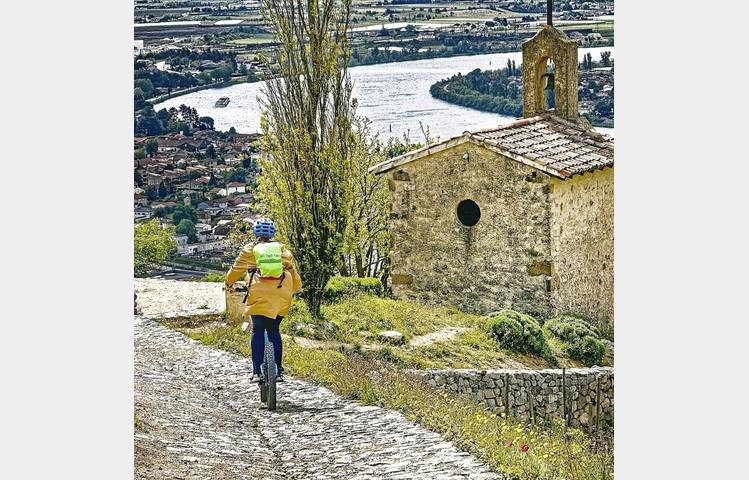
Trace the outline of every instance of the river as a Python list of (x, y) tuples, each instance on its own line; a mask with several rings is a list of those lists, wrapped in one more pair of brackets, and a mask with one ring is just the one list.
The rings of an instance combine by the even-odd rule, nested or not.
[[(358, 100), (358, 113), (372, 120), (372, 129), (384, 139), (409, 133), (412, 140), (423, 141), (419, 123), (429, 127), (433, 139), (444, 139), (459, 135), (468, 130), (477, 130), (514, 122), (513, 117), (480, 111), (452, 104), (433, 98), (429, 92), (430, 86), (437, 81), (451, 76), (459, 72), (465, 74), (477, 68), (484, 70), (505, 67), (508, 59), (513, 60), (519, 65), (522, 61), (522, 52), (450, 57), (354, 67), (349, 69), (354, 85), (354, 95)], [(261, 93), (262, 82), (235, 85), (218, 89), (206, 89), (170, 99), (154, 106), (156, 110), (186, 104), (197, 109), (199, 114), (212, 117), (218, 130), (227, 130), (233, 126), (241, 133), (254, 133), (260, 130), (258, 97)], [(581, 60), (585, 53), (590, 52), (595, 60), (599, 60), (601, 51), (611, 51), (614, 57), (614, 47), (579, 48), (578, 55)], [(215, 100), (225, 96), (232, 100), (226, 108), (214, 108)], [(614, 129), (596, 128), (600, 132), (614, 136)]]

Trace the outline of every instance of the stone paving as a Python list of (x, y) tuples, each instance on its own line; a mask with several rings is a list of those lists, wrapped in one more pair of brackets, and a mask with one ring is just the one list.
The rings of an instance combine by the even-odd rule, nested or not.
[(241, 357), (205, 346), (155, 322), (159, 317), (213, 313), (222, 307), (221, 285), (137, 279), (135, 284), (141, 315), (135, 317), (135, 409), (138, 426), (135, 435), (136, 479), (459, 479), (489, 479), (500, 478), (472, 455), (462, 452), (439, 435), (409, 421), (399, 413), (347, 400), (325, 388), (292, 378), (279, 385), (278, 410), (268, 412), (259, 401), (258, 386), (249, 382), (250, 362)]

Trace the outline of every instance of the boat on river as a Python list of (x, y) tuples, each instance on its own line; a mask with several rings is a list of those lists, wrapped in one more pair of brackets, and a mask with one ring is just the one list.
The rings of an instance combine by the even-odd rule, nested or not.
[(218, 108), (222, 108), (227, 106), (230, 102), (230, 98), (228, 97), (221, 97), (216, 101), (214, 106)]

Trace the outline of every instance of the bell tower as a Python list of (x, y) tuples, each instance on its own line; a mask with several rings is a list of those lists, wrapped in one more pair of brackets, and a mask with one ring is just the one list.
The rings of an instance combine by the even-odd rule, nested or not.
[(522, 49), (523, 59), (523, 117), (532, 117), (547, 112), (572, 122), (579, 122), (578, 105), (578, 67), (577, 44), (552, 25), (552, 16), (553, 0), (547, 0), (547, 24), (531, 39), (523, 43)]

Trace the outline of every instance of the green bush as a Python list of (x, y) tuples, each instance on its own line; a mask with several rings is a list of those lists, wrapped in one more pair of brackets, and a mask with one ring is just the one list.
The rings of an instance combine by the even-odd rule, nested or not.
[(587, 366), (600, 365), (605, 353), (605, 346), (599, 339), (592, 336), (586, 336), (581, 339), (566, 345), (566, 350), (570, 357), (580, 360)]
[(324, 289), (323, 293), (325, 302), (330, 303), (337, 301), (343, 297), (359, 293), (364, 293), (379, 296), (383, 296), (383, 286), (378, 278), (370, 277), (358, 278), (360, 277), (347, 277), (337, 276), (330, 279)]
[(499, 343), (502, 347), (516, 352), (543, 355), (549, 351), (543, 332), (538, 322), (533, 317), (508, 309), (488, 314), (485, 320), (484, 327)]
[(209, 273), (207, 274), (199, 280), (205, 282), (218, 282), (222, 283), (225, 282), (226, 278), (226, 274), (218, 273)]
[(564, 350), (572, 358), (581, 361), (587, 366), (600, 365), (605, 353), (605, 345), (601, 342), (599, 332), (597, 328), (587, 323), (580, 318), (568, 315), (561, 315), (546, 322), (547, 329), (564, 342)]

